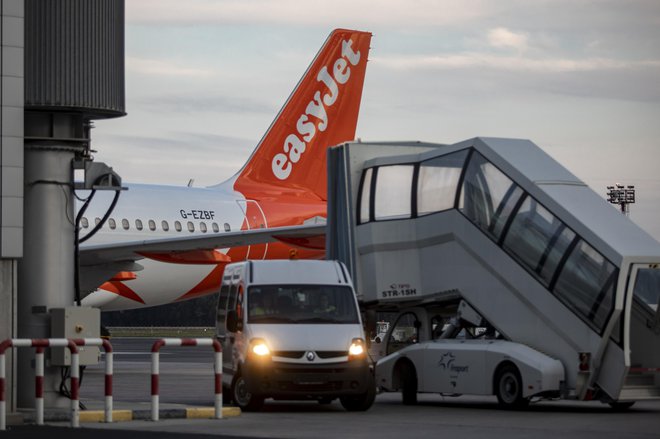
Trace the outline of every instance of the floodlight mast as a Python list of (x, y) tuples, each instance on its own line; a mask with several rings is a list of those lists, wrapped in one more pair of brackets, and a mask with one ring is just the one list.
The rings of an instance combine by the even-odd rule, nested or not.
[(613, 204), (619, 205), (621, 212), (628, 217), (630, 213), (630, 204), (634, 204), (636, 200), (635, 187), (634, 185), (629, 185), (625, 186), (617, 183), (615, 185), (607, 186), (608, 191), (607, 194), (607, 201)]

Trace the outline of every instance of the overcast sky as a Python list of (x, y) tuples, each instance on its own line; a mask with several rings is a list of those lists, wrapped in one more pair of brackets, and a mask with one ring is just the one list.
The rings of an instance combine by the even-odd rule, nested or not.
[(477, 136), (529, 138), (604, 197), (607, 185), (617, 182), (637, 187), (637, 203), (631, 207), (631, 218), (660, 241), (660, 0), (456, 0), (303, 1), (285, 0), (126, 0), (126, 117), (98, 122), (92, 136), (97, 159), (111, 165), (126, 181), (183, 185), (193, 178), (196, 186), (212, 185), (233, 176), (252, 151), (331, 30), (340, 27), (371, 31), (373, 35), (357, 134), (362, 140), (419, 140), (441, 143), (453, 143)]

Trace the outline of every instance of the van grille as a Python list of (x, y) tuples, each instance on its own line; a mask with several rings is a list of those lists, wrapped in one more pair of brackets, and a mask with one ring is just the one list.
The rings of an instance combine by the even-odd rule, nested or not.
[[(348, 356), (348, 351), (314, 351), (318, 358), (323, 359), (335, 358), (340, 357), (344, 357)], [(299, 359), (303, 357), (306, 351), (273, 351), (272, 355), (278, 357), (288, 358), (293, 359)]]
[(323, 359), (348, 356), (348, 351), (317, 351), (316, 353), (318, 357)]
[(305, 351), (273, 351), (272, 355), (274, 356), (287, 358), (296, 359), (300, 358), (304, 355)]

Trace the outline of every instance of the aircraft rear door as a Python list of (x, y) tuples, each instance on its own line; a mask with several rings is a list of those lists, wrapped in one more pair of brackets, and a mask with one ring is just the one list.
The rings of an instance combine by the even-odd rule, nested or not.
[[(245, 217), (240, 230), (250, 230), (269, 227), (263, 211), (257, 202), (253, 200), (239, 200), (237, 202), (241, 208)], [(264, 259), (268, 248), (268, 243), (258, 244), (248, 246), (247, 259)]]

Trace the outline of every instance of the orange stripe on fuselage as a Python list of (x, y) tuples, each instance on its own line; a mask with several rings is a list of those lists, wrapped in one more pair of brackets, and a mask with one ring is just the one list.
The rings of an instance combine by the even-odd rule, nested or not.
[(145, 304), (144, 300), (136, 293), (130, 288), (125, 285), (121, 282), (110, 281), (103, 284), (98, 288), (109, 292), (114, 293), (120, 296), (140, 303)]
[(226, 264), (232, 260), (226, 255), (216, 250), (197, 250), (193, 251), (160, 253), (137, 253), (145, 257), (162, 262), (181, 264), (216, 264), (221, 263)]

